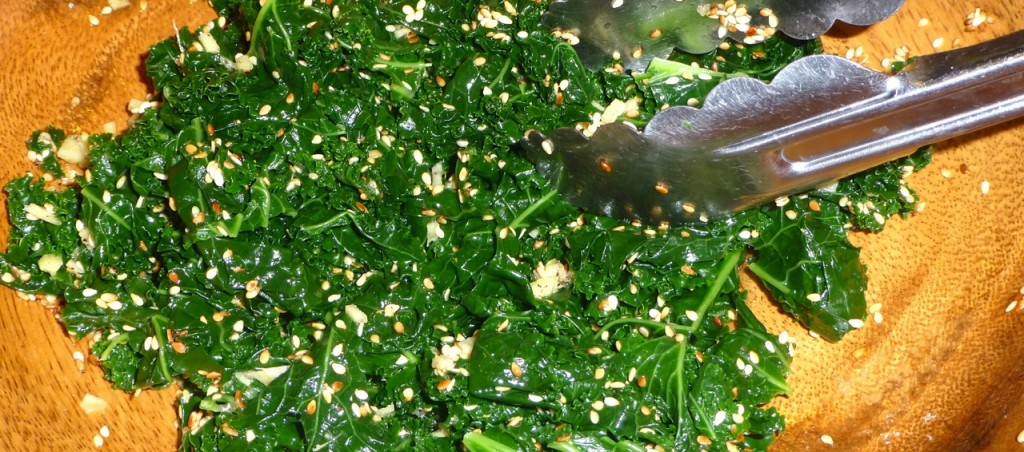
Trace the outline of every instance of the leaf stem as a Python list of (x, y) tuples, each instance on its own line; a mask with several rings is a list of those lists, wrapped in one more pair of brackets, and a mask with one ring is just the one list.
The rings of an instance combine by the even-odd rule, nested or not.
[(98, 358), (101, 361), (105, 361), (114, 348), (119, 345), (124, 344), (128, 339), (127, 333), (121, 333), (114, 337), (110, 341), (100, 354)]
[(790, 294), (792, 290), (783, 282), (773, 276), (757, 262), (753, 262), (748, 265), (749, 269), (764, 282), (770, 285), (781, 292), (785, 295)]
[(163, 326), (159, 323), (161, 319), (166, 321), (168, 319), (162, 316), (156, 315), (151, 318), (151, 323), (154, 329), (154, 337), (156, 338), (158, 345), (157, 349), (160, 374), (164, 377), (168, 384), (172, 382), (173, 380), (165, 353), (166, 341), (164, 337)]
[(508, 226), (511, 229), (517, 229), (531, 216), (552, 198), (557, 194), (557, 190), (552, 190), (533, 203), (521, 212)]
[(125, 228), (130, 229), (131, 227), (125, 219), (116, 213), (105, 203), (98, 197), (90, 191), (90, 188), (83, 188), (81, 192), (84, 198), (88, 200), (101, 210), (108, 215), (117, 223)]

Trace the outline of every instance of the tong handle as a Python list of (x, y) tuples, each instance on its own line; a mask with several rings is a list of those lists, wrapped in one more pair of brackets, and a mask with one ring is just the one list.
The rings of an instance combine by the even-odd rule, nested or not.
[[(799, 190), (864, 170), (893, 159), (907, 155), (920, 146), (961, 135), (1009, 120), (1024, 116), (1024, 30), (969, 47), (919, 57), (898, 74), (886, 79), (887, 95), (866, 104), (781, 134), (775, 137), (781, 146), (781, 160), (789, 163), (789, 168), (781, 176), (780, 184)], [(821, 149), (841, 150), (821, 155)]]

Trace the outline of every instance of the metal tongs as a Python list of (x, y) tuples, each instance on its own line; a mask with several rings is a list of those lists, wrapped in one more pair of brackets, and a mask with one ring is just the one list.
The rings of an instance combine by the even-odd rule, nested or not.
[(1024, 30), (974, 46), (919, 57), (895, 76), (876, 72), (838, 56), (818, 55), (802, 58), (784, 68), (770, 84), (747, 78), (728, 79), (712, 90), (701, 108), (683, 106), (667, 108), (655, 115), (642, 132), (624, 123), (603, 124), (589, 139), (570, 127), (554, 130), (547, 136), (532, 130), (523, 141), (529, 156), (572, 204), (600, 214), (655, 223), (687, 223), (722, 217), (780, 197), (808, 190), (909, 154), (918, 147), (1024, 116)]
[(804, 40), (816, 38), (825, 32), (837, 21), (860, 26), (874, 24), (890, 16), (903, 4), (904, 0), (725, 0), (713, 2), (706, 0), (553, 0), (542, 20), (544, 24), (564, 34), (574, 46), (584, 64), (597, 71), (610, 60), (618, 61), (627, 69), (643, 71), (653, 58), (665, 58), (675, 48), (692, 53), (705, 53), (714, 49), (726, 38), (746, 44), (757, 44), (778, 31), (794, 38)]

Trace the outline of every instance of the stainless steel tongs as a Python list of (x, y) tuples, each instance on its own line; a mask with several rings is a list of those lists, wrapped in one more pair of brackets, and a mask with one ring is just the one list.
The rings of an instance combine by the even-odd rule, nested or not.
[(523, 142), (540, 171), (575, 205), (595, 213), (656, 223), (682, 223), (721, 217), (787, 195), (810, 189), (914, 152), (917, 147), (1024, 116), (1024, 31), (1020, 31), (975, 46), (919, 57), (897, 75), (885, 75), (836, 56), (819, 55), (801, 58), (781, 71), (770, 85), (747, 77), (727, 80), (712, 90), (701, 108), (671, 107), (656, 114), (642, 133), (626, 123), (603, 124), (589, 139), (572, 128), (560, 128), (547, 135), (532, 130)]
[(694, 53), (706, 53), (718, 46), (726, 38), (748, 44), (757, 44), (778, 31), (791, 37), (804, 40), (819, 37), (838, 20), (853, 25), (872, 25), (892, 15), (905, 0), (723, 0), (712, 2), (708, 0), (554, 0), (543, 18), (543, 23), (562, 33), (574, 46), (582, 61), (593, 70), (598, 70), (610, 60), (616, 60), (627, 69), (642, 71), (653, 58), (665, 58), (675, 48)]

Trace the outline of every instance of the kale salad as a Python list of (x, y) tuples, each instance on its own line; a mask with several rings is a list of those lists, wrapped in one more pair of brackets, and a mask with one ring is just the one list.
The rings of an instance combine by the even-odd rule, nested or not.
[[(28, 297), (62, 300), (61, 318), (71, 335), (91, 338), (92, 351), (112, 385), (124, 390), (180, 386), (181, 450), (425, 450), (514, 451), (765, 450), (784, 428), (784, 418), (769, 402), (792, 391), (786, 381), (794, 344), (766, 330), (748, 307), (738, 274), (748, 272), (793, 317), (822, 338), (833, 341), (864, 325), (866, 277), (858, 250), (846, 239), (849, 230), (880, 230), (888, 217), (913, 212), (916, 196), (902, 179), (929, 161), (927, 150), (820, 189), (720, 220), (681, 227), (646, 225), (582, 213), (567, 203), (524, 157), (518, 143), (528, 130), (592, 126), (598, 114), (641, 127), (664, 106), (698, 104), (717, 83), (734, 76), (770, 80), (786, 63), (821, 50), (820, 43), (773, 36), (758, 44), (727, 42), (707, 55), (675, 54), (642, 73), (628, 73), (611, 62), (602, 72), (586, 70), (567, 38), (540, 25), (547, 0), (462, 2), (443, 0), (212, 0), (219, 19), (154, 45), (144, 64), (155, 94), (124, 134), (73, 135), (54, 128), (34, 133), (27, 145), (38, 172), (7, 183), (11, 236), (0, 261), (1, 282)], [(700, 76), (679, 78), (682, 68)]]

